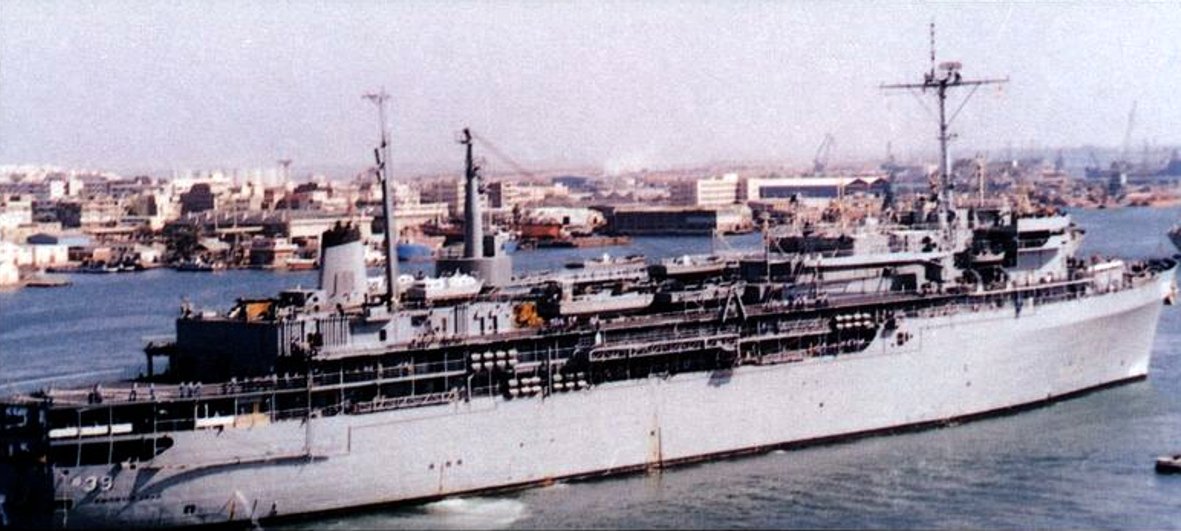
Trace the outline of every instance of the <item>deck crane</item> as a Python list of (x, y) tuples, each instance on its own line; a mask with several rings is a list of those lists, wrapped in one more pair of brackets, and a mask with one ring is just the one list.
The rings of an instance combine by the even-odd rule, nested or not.
[(488, 140), (472, 131), (471, 137), (482, 145), (485, 149), (510, 167), (519, 174), (531, 179), (536, 178), (535, 174), (525, 168), (503, 152)]

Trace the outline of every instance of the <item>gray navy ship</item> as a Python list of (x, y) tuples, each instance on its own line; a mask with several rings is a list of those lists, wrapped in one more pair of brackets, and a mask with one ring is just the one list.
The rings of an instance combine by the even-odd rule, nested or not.
[[(1061, 212), (956, 206), (947, 182), (946, 123), (941, 121), (943, 190), (933, 199), (902, 210), (892, 220), (841, 231), (813, 229), (767, 235), (768, 251), (751, 256), (687, 257), (650, 265), (634, 259), (605, 260), (545, 276), (515, 277), (498, 241), (483, 234), (471, 136), (464, 136), (467, 185), (465, 255), (439, 262), (439, 278), (399, 277), (395, 258), (388, 255), (382, 280), (369, 281), (358, 228), (341, 224), (322, 235), (322, 265), (317, 289), (287, 289), (268, 299), (241, 299), (226, 313), (184, 308), (173, 339), (149, 345), (147, 378), (79, 389), (47, 390), (3, 399), (0, 421), (0, 524), (18, 527), (134, 527), (261, 523), (357, 508), (653, 469), (714, 458), (940, 425), (1034, 406), (1147, 376), (1161, 304), (1172, 300), (1175, 263), (1169, 259), (1139, 261), (1074, 257), (1084, 233)], [(916, 86), (938, 95), (941, 110), (947, 89), (965, 85), (957, 64), (944, 64)], [(383, 129), (378, 170), (387, 191), (388, 140)], [(393, 209), (386, 193), (385, 235), (391, 235)], [(168, 361), (156, 375), (155, 360)]]

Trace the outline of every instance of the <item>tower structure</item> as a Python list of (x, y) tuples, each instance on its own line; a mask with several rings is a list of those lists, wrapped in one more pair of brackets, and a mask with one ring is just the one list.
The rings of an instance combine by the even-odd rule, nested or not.
[(390, 183), (388, 162), (390, 158), (389, 153), (389, 133), (386, 118), (386, 106), (389, 96), (383, 88), (379, 92), (363, 94), (364, 98), (374, 103), (378, 110), (379, 123), (381, 132), (381, 139), (379, 147), (374, 150), (377, 176), (382, 189), (383, 207), (383, 226), (385, 249), (385, 261), (386, 303), (387, 309), (392, 312), (397, 308), (399, 300), (397, 281), (396, 243), (393, 233), (395, 227), (392, 188)]
[[(948, 142), (955, 137), (950, 131), (950, 125), (972, 96), (980, 86), (1007, 83), (1007, 78), (975, 79), (964, 79), (961, 72), (962, 63), (951, 61), (936, 64), (935, 27), (933, 21), (930, 25), (930, 70), (926, 73), (921, 83), (882, 84), (881, 89), (902, 89), (913, 90), (917, 89), (923, 93), (929, 92), (935, 96), (938, 106), (940, 159), (938, 181), (937, 204), (940, 227), (948, 228), (950, 210), (954, 207), (954, 185), (951, 178), (951, 163)], [(971, 90), (955, 111), (948, 117), (946, 106), (949, 90), (969, 86)]]
[(439, 275), (452, 274), (467, 274), (480, 279), (485, 286), (496, 287), (508, 285), (512, 279), (512, 262), (494, 236), (485, 236), (483, 232), (482, 207), (480, 201), (481, 188), (480, 184), (479, 167), (475, 165), (473, 154), (473, 142), (474, 134), (466, 128), (462, 131), (459, 143), (465, 148), (465, 173), (464, 252), (462, 258), (448, 258), (437, 261), (436, 270)]

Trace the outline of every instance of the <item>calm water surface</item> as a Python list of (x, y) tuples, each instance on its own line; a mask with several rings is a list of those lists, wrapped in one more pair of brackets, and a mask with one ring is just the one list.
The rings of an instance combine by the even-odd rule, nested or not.
[[(1155, 456), (1181, 447), (1181, 314), (1172, 306), (1162, 314), (1149, 379), (1028, 412), (936, 430), (676, 468), (662, 473), (556, 485), (497, 496), (454, 498), (432, 503), (307, 522), (291, 527), (320, 529), (389, 528), (534, 528), (894, 527), (1181, 528), (1181, 477), (1156, 476), (1151, 467)], [(75, 276), (71, 288), (0, 293), (0, 394), (39, 386), (135, 374), (143, 370), (142, 337), (170, 333), (183, 296), (199, 307), (226, 309), (237, 296), (268, 295), (284, 287), (315, 285), (315, 274), (240, 271), (212, 274), (189, 274), (157, 271), (113, 276)], [(1181, 218), (1181, 209), (1128, 209), (1074, 212), (1077, 222), (1089, 231), (1083, 252), (1142, 257), (1173, 254), (1163, 232)], [(639, 252), (652, 257), (707, 252), (712, 244), (705, 238), (639, 238), (632, 249), (543, 250), (516, 255), (517, 270), (554, 269), (573, 258)], [(757, 234), (729, 239), (735, 248), (758, 246)]]

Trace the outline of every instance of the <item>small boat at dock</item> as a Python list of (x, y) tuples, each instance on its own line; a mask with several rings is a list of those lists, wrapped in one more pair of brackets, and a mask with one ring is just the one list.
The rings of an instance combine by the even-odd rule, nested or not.
[(185, 260), (178, 263), (173, 268), (179, 272), (213, 272), (225, 269), (225, 263), (218, 261), (209, 262), (199, 258), (189, 260)]
[(290, 257), (285, 262), (285, 268), (289, 271), (304, 271), (315, 270), (318, 266), (315, 258), (301, 257)]

